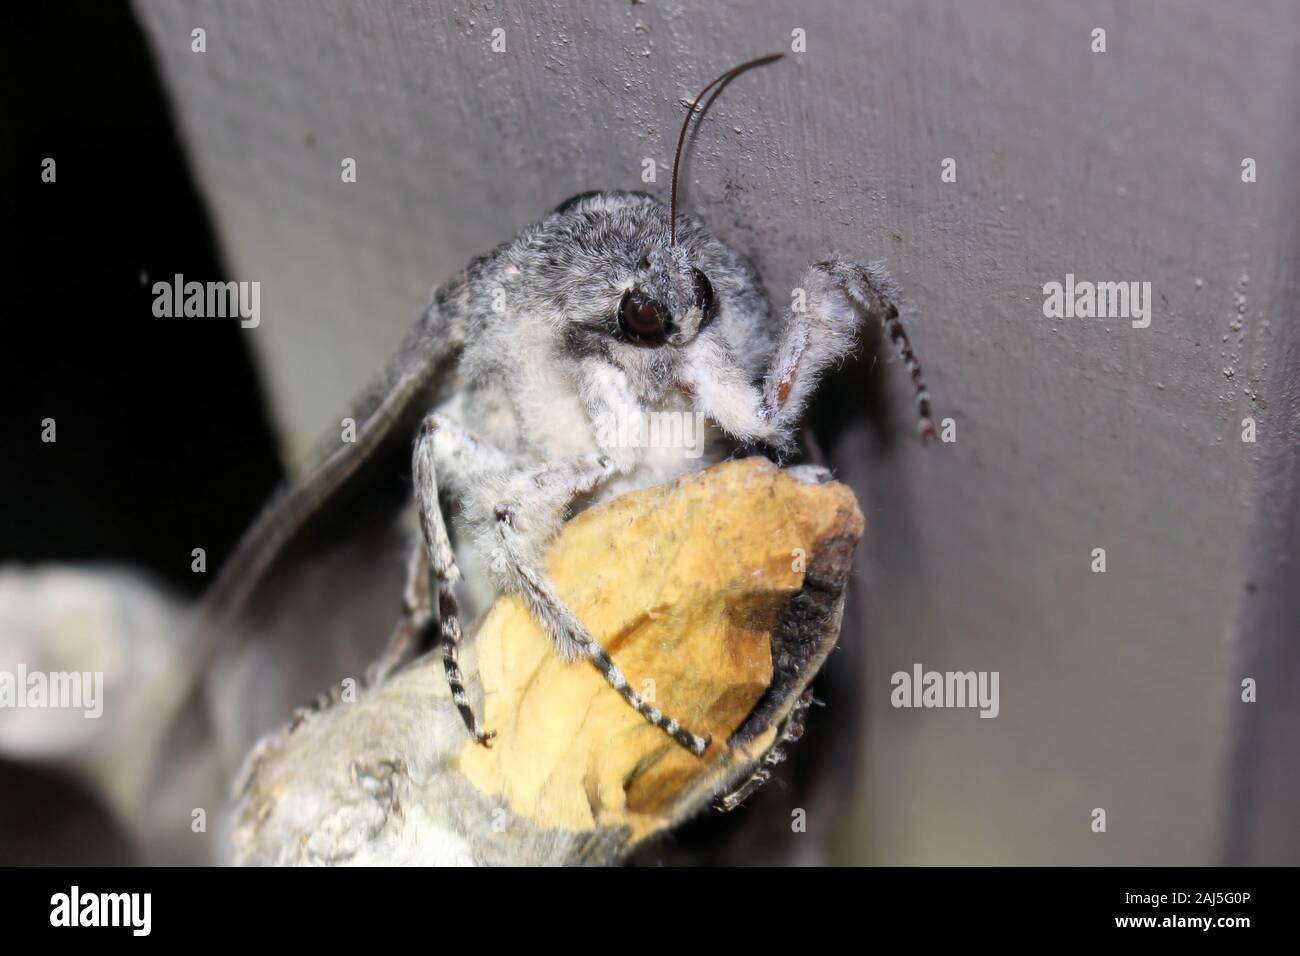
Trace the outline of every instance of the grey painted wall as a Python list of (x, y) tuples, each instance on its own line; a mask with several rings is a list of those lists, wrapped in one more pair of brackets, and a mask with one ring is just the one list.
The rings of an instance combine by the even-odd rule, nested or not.
[[(912, 306), (911, 333), (942, 416), (956, 420), (956, 443), (921, 449), (911, 439), (907, 385), (895, 362), (857, 364), (836, 388), (873, 397), (871, 414), (853, 414), (828, 449), (839, 473), (857, 489), (869, 522), (843, 647), (827, 677), (843, 759), (810, 817), (810, 835), (832, 860), (886, 863), (1206, 863), (1220, 860), (1300, 862), (1295, 746), (1296, 580), (1300, 344), (1295, 333), (1300, 9), (1293, 2), (830, 2), (615, 0), (494, 3), (138, 0), (235, 279), (261, 281), (263, 324), (247, 333), (262, 363), (291, 459), (338, 419), (347, 400), (394, 348), (431, 287), (575, 191), (638, 186), (644, 156), (658, 160), (662, 196), (683, 101), (727, 65), (789, 44), (793, 28), (806, 30), (807, 52), (738, 79), (707, 116), (689, 154), (683, 197), (723, 237), (754, 254), (776, 299), (786, 300), (804, 265), (831, 249), (889, 263)], [(918, 662), (929, 668), (1000, 671), (1001, 714), (991, 721), (967, 711), (892, 709), (889, 676)], [(1066, 277), (1152, 282), (1155, 312), (1149, 329), (1116, 320), (1043, 318), (1043, 284)], [(1261, 703), (1239, 703), (1240, 679), (1259, 679)], [(1242, 417), (1258, 419), (1258, 443), (1240, 441)], [(358, 182), (340, 182), (341, 158), (357, 159)], [(1108, 833), (1090, 832), (1092, 808), (1107, 809)], [(1091, 550), (1106, 548), (1108, 572), (1090, 573)], [(1258, 183), (1240, 181), (1244, 156), (1258, 161)], [(207, 30), (207, 53), (190, 52), (192, 28)], [(1107, 52), (1090, 52), (1092, 28), (1107, 30)], [(490, 52), (493, 28), (506, 29), (507, 52)], [(940, 181), (943, 158), (956, 159), (957, 182)]]

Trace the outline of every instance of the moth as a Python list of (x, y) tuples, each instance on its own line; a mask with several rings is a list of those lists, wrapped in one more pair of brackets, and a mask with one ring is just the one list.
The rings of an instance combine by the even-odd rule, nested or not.
[[(640, 191), (595, 191), (573, 197), (437, 289), (402, 348), (350, 414), (357, 424), (355, 442), (328, 439), (299, 478), (276, 495), (228, 561), (206, 602), (209, 616), (232, 615), (310, 527), (361, 496), (374, 475), (409, 454), (409, 497), (418, 515), (419, 539), (410, 550), (400, 620), (371, 677), (378, 680), (423, 645), (439, 644), (452, 695), (469, 735), (486, 747), (494, 737), (472, 708), (458, 661), (461, 629), (457, 590), (463, 576), (442, 505), (452, 504), (470, 578), (489, 582), (491, 593), (517, 593), (563, 657), (593, 664), (631, 707), (692, 754), (702, 756), (711, 743), (637, 692), (596, 638), (562, 601), (545, 573), (541, 555), (564, 520), (577, 509), (717, 463), (745, 449), (760, 448), (780, 457), (794, 452), (801, 417), (823, 373), (853, 352), (864, 324), (879, 321), (894, 344), (914, 384), (922, 439), (933, 435), (929, 395), (899, 315), (894, 285), (883, 267), (834, 257), (808, 267), (795, 304), (782, 315), (774, 309), (751, 262), (678, 207), (678, 170), (687, 132), (705, 97), (750, 68), (778, 60), (779, 54), (743, 63), (713, 80), (691, 103), (677, 140), (669, 205)], [(643, 440), (645, 429), (627, 426), (676, 416), (700, 424), (699, 442), (691, 446)]]

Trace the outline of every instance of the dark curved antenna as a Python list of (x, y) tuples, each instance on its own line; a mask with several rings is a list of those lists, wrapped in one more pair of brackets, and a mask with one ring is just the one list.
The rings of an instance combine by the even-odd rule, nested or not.
[(783, 57), (784, 53), (775, 53), (751, 60), (732, 68), (709, 83), (695, 98), (681, 128), (674, 158), (672, 178), (670, 210), (670, 245), (675, 245), (675, 230), (677, 210), (678, 170), (682, 151), (690, 122), (695, 115), (701, 101), (708, 92), (716, 86), (724, 84), (748, 69), (773, 62)]

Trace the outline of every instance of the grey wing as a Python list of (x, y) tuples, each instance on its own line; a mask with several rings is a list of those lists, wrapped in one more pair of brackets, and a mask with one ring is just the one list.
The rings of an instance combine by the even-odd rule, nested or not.
[(372, 486), (400, 473), (409, 461), (410, 446), (421, 416), (440, 399), (463, 341), (462, 332), (449, 321), (448, 309), (438, 307), (439, 294), (378, 379), (355, 400), (348, 416), (356, 422), (355, 442), (343, 442), (340, 428), (325, 436), (298, 475), (274, 494), (226, 562), (202, 601), (201, 619), (217, 623), (235, 618), (274, 573), (277, 563), (295, 554), (295, 547), (313, 536), (314, 525), (330, 526), (338, 513), (364, 507), (370, 491), (388, 497)]
[(409, 479), (411, 446), (421, 418), (454, 384), (456, 362), (464, 342), (465, 293), (471, 277), (466, 273), (439, 291), (394, 358), (348, 413), (356, 422), (355, 442), (343, 442), (339, 428), (326, 435), (299, 475), (274, 494), (230, 556), (199, 605), (182, 672), (177, 674), (162, 712), (171, 728), (158, 763), (182, 765), (175, 752), (212, 739), (227, 770), (260, 735), (281, 724), (293, 707), (307, 703), (323, 689), (354, 673), (357, 660), (372, 658), (399, 614), (406, 542), (396, 518), (412, 500)]

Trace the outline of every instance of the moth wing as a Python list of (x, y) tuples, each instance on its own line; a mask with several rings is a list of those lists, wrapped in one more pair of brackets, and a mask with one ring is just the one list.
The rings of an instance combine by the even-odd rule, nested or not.
[(422, 416), (442, 398), (460, 345), (456, 337), (426, 317), (410, 335), (379, 377), (355, 399), (347, 416), (355, 422), (355, 441), (343, 441), (341, 424), (321, 440), (297, 475), (275, 492), (222, 567), (216, 580), (203, 599), (201, 615), (204, 621), (226, 621), (242, 612), (284, 563), (323, 534), (330, 536), (341, 516), (364, 508), (376, 483), (387, 486), (409, 467), (410, 445)]
[(260, 736), (283, 723), (290, 712), (348, 677), (360, 682), (366, 664), (375, 657), (399, 615), (409, 537), (395, 520), (412, 501), (409, 479), (411, 449), (421, 418), (453, 389), (463, 329), (449, 317), (458, 311), (439, 307), (450, 293), (442, 291), (375, 382), (355, 400), (348, 415), (355, 421), (355, 441), (343, 441), (341, 427), (328, 433), (309, 457), (306, 466), (273, 495), (226, 562), (199, 606), (184, 674), (176, 683), (170, 747), (185, 746), (210, 734), (215, 738), (224, 768), (229, 771)]

